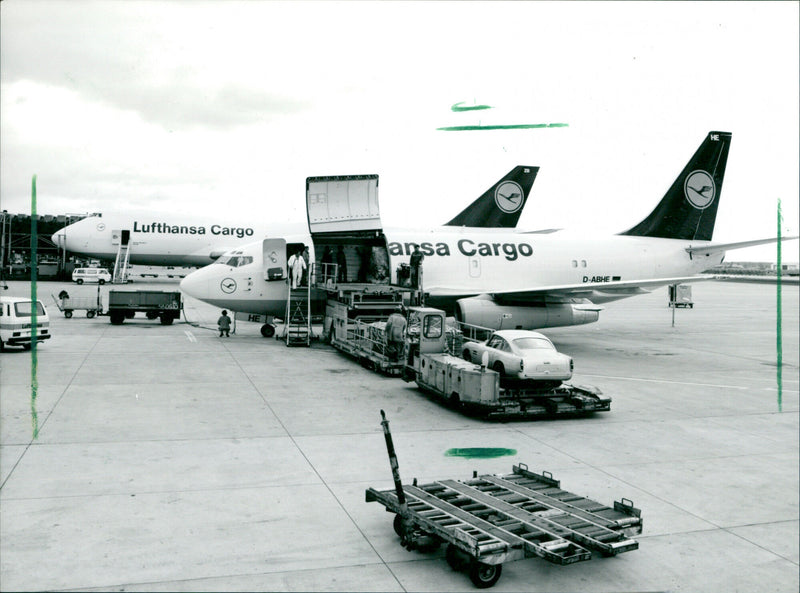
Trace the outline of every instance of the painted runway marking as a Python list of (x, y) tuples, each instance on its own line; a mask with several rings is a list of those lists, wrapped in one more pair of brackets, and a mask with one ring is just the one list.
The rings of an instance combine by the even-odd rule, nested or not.
[(714, 384), (687, 382), (674, 381), (657, 379), (649, 379), (630, 377), (599, 375), (587, 374), (584, 376), (635, 381), (683, 385), (709, 387), (735, 389), (745, 390), (750, 388), (742, 386), (732, 385)]
[(184, 333), (186, 334), (187, 338), (190, 342), (197, 342), (197, 340), (193, 333), (187, 330), (185, 330)]

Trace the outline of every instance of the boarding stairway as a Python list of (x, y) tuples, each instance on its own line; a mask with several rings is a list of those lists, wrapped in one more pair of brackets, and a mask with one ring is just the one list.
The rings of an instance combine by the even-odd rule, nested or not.
[(130, 247), (128, 243), (124, 244), (121, 240), (117, 253), (114, 268), (112, 282), (115, 284), (127, 283), (128, 279), (129, 266), (130, 256)]
[(290, 279), (286, 309), (285, 322), (285, 341), (287, 346), (310, 346), (312, 332), (310, 307), (311, 299), (311, 279), (309, 274), (308, 282), (303, 286), (292, 288)]

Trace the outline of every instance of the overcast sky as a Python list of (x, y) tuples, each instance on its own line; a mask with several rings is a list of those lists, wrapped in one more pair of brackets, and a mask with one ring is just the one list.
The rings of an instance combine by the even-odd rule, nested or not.
[[(382, 220), (388, 226), (432, 226), (448, 220), (517, 164), (542, 167), (519, 226), (528, 229), (563, 227), (613, 233), (628, 229), (649, 213), (710, 130), (733, 132), (714, 240), (727, 242), (776, 236), (777, 200), (782, 200), (785, 233), (798, 234), (800, 74), (797, 2), (610, 2), (354, 2), (306, 2), (6, 0), (0, 3), (0, 200), (8, 212), (30, 212), (31, 176), (38, 175), (38, 213), (108, 212), (132, 207), (160, 212), (190, 212), (234, 220), (305, 221), (305, 180), (307, 176), (379, 173)], [(436, 129), (454, 125), (567, 123), (567, 127), (521, 130), (450, 132)], [(728, 253), (728, 260), (774, 259), (775, 246)], [(457, 103), (491, 105), (489, 110), (454, 112), (450, 107)], [(798, 241), (784, 244), (784, 260), (798, 261)]]

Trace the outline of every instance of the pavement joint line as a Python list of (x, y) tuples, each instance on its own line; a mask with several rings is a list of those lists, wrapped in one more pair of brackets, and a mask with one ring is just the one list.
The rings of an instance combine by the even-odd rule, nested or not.
[(5, 479), (0, 485), (0, 493), (16, 470), (16, 468), (25, 456), (32, 445), (37, 441), (49, 419), (54, 412), (64, 396), (73, 384), (75, 378), (90, 357), (107, 330), (101, 332), (78, 366), (47, 414), (39, 425), (36, 438), (32, 438), (25, 446), (24, 450), (8, 473)]
[(282, 420), (275, 411), (266, 398), (247, 372), (234, 357), (234, 361), (241, 371), (250, 381), (253, 388), (269, 409), (297, 450), (306, 461), (309, 467), (317, 476), (329, 493), (339, 506), (356, 530), (375, 553), (376, 557), (380, 559), (402, 590), (406, 591), (399, 578), (391, 569), (386, 561), (381, 555), (339, 498), (308, 457), (293, 435), (289, 431)]
[[(300, 568), (293, 570), (283, 570), (252, 572), (210, 576), (187, 579), (177, 579), (150, 581), (118, 583), (113, 585), (102, 585), (97, 587), (93, 587), (61, 589), (50, 589), (49, 591), (59, 592), (62, 591), (96, 591), (101, 590), (105, 591), (118, 590), (124, 591), (126, 587), (138, 587), (152, 585), (179, 583), (190, 583), (200, 581), (210, 581), (218, 579), (225, 579), (245, 577), (255, 577), (267, 575), (282, 574), (309, 573), (328, 570), (333, 570), (356, 567), (382, 566), (386, 564), (379, 562), (360, 562), (352, 564), (344, 564), (319, 568)], [(407, 590), (400, 585), (403, 591)]]
[[(698, 520), (713, 526), (713, 527), (706, 530), (697, 530), (701, 531), (727, 530), (728, 528), (718, 525), (709, 519), (702, 517), (691, 511), (682, 507), (676, 503), (671, 502), (641, 486), (638, 486), (623, 478), (616, 475), (609, 470), (604, 469), (594, 464), (588, 463), (563, 450), (552, 447), (557, 451), (573, 460), (581, 466), (604, 474), (625, 485), (635, 490), (643, 493), (655, 499), (668, 506), (676, 509)], [(742, 455), (718, 456), (695, 458), (680, 460), (684, 463), (696, 461), (719, 459), (726, 459), (740, 457), (750, 457), (755, 456), (752, 454), (746, 454)], [(665, 463), (663, 459), (655, 462), (637, 463), (624, 464), (616, 467), (627, 467), (653, 465)], [(534, 437), (530, 437), (535, 441), (544, 442)], [(760, 455), (774, 455), (774, 452), (767, 454)], [(633, 500), (629, 495), (625, 497)], [(782, 522), (788, 522), (791, 520), (786, 520)], [(781, 556), (771, 552), (773, 554), (780, 557)], [(554, 471), (558, 471), (557, 467)]]
[(744, 386), (703, 383), (687, 382), (675, 381), (663, 379), (652, 379), (632, 377), (612, 376), (608, 375), (588, 374), (583, 374), (583, 376), (632, 381), (673, 384), (706, 387), (723, 388), (728, 389), (747, 390), (751, 388)]

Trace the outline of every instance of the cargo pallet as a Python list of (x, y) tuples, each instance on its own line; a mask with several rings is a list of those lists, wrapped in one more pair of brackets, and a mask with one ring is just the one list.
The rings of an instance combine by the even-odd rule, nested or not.
[(395, 490), (366, 489), (366, 502), (378, 502), (395, 515), (394, 528), (405, 548), (431, 551), (446, 543), (445, 559), (454, 570), (467, 569), (474, 585), (479, 588), (490, 588), (500, 579), (503, 563), (531, 557), (540, 557), (555, 564), (564, 565), (591, 559), (593, 550), (607, 557), (638, 549), (638, 542), (629, 538), (642, 532), (641, 512), (626, 498), (616, 502), (612, 508), (582, 496), (565, 491), (549, 472), (539, 474), (529, 471), (525, 464), (513, 465), (512, 474), (476, 476), (468, 480), (439, 480), (423, 485), (401, 485), (387, 420), (383, 423), (395, 481)]

